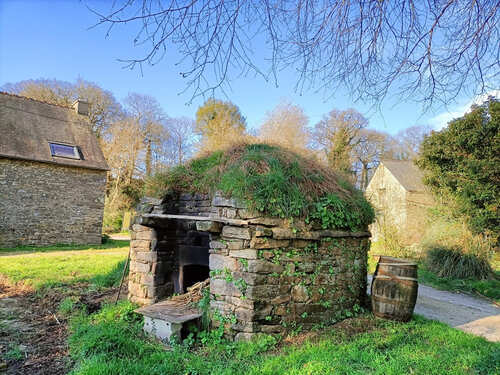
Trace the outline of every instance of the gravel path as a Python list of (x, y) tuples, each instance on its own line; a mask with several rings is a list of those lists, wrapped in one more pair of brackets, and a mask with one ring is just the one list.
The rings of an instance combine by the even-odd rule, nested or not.
[[(457, 293), (439, 290), (433, 288), (419, 283), (417, 302), (415, 308), (415, 313), (423, 316), (427, 318), (439, 321), (466, 332), (485, 337), (488, 341), (500, 342), (500, 308), (488, 300), (461, 293)], [(372, 276), (368, 275), (368, 292), (370, 292), (370, 287)]]

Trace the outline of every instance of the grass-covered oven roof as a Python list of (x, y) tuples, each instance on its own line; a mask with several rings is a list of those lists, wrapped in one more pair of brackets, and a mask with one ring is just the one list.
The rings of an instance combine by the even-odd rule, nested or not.
[(362, 193), (330, 169), (313, 160), (277, 146), (262, 144), (243, 144), (224, 151), (217, 151), (192, 160), (186, 164), (178, 166), (156, 176), (149, 181), (149, 193), (161, 197), (170, 192), (188, 192), (211, 193), (218, 191), (246, 203), (250, 209), (257, 210), (268, 216), (287, 218), (300, 218), (308, 222), (319, 224), (325, 229), (339, 229), (362, 230), (373, 221), (374, 215), (373, 209), (365, 199)]

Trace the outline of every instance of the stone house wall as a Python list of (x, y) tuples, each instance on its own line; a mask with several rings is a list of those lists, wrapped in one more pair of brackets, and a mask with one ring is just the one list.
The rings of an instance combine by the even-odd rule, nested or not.
[[(365, 304), (367, 254), (370, 234), (366, 232), (356, 233), (326, 230), (313, 230), (302, 222), (295, 222), (292, 229), (286, 220), (264, 217), (250, 211), (236, 201), (216, 195), (212, 201), (185, 196), (170, 207), (177, 206), (179, 212), (191, 210), (191, 214), (207, 213), (214, 217), (214, 221), (199, 221), (195, 223), (196, 230), (210, 232), (209, 255), (211, 311), (220, 318), (212, 320), (216, 324), (225, 323), (229, 335), (237, 340), (250, 338), (257, 333), (278, 333), (291, 329), (307, 329), (339, 319), (345, 313)], [(154, 219), (143, 215), (137, 219), (132, 229), (129, 299), (142, 304), (150, 304), (170, 294), (173, 286), (166, 281), (165, 271), (176, 272), (176, 244), (160, 255), (166, 248), (158, 245), (162, 242), (174, 241), (175, 227), (171, 220)], [(163, 205), (158, 202), (142, 212), (167, 213), (165, 199)], [(185, 236), (176, 241), (181, 242), (187, 240)]]
[(424, 192), (406, 192), (406, 211), (407, 211), (405, 228), (406, 232), (406, 236), (405, 237), (410, 244), (419, 242), (423, 236), (428, 223), (428, 218), (429, 214), (428, 209), (436, 204), (431, 194)]
[(382, 164), (380, 164), (373, 176), (366, 190), (365, 195), (375, 208), (376, 214), (376, 221), (370, 227), (373, 242), (381, 239), (384, 231), (395, 232), (405, 244), (409, 245), (417, 243), (423, 235), (426, 226), (427, 210), (435, 204), (432, 195), (426, 191), (410, 191), (406, 190), (393, 174)]
[(96, 244), (101, 242), (101, 237), (106, 177), (106, 171), (71, 167), (31, 161), (27, 161), (4, 158), (0, 158), (0, 247), (10, 247), (20, 245), (47, 245), (61, 243), (90, 244)]
[(372, 240), (377, 241), (381, 239), (384, 230), (391, 230), (394, 228), (401, 228), (403, 233), (406, 229), (408, 215), (407, 198), (407, 192), (399, 182), (382, 163), (377, 169), (372, 178), (366, 190), (365, 195), (375, 208), (376, 214), (376, 221), (369, 227), (372, 234)]

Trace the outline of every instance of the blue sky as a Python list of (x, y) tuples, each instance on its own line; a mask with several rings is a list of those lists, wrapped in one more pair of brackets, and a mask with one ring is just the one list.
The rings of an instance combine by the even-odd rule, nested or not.
[[(130, 91), (151, 95), (158, 99), (167, 114), (174, 117), (183, 116), (194, 118), (196, 110), (203, 102), (203, 98), (196, 98), (190, 105), (191, 92), (180, 94), (186, 88), (186, 80), (179, 75), (180, 68), (175, 65), (180, 56), (175, 52), (155, 66), (144, 66), (144, 71), (124, 69), (124, 64), (116, 60), (141, 56), (141, 49), (133, 46), (133, 26), (128, 26), (114, 31), (106, 38), (106, 27), (88, 28), (97, 22), (97, 17), (86, 8), (86, 3), (78, 0), (0, 0), (0, 85), (28, 79), (44, 78), (73, 81), (79, 77), (91, 81), (112, 92), (121, 101)], [(471, 98), (462, 97), (447, 108), (438, 107), (423, 114), (421, 104), (408, 102), (387, 101), (379, 112), (369, 110), (371, 106), (353, 102), (346, 92), (337, 91), (334, 97), (326, 99), (322, 93), (306, 92), (301, 95), (294, 90), (295, 76), (291, 69), (279, 75), (279, 88), (259, 78), (252, 76), (238, 78), (231, 82), (232, 89), (215, 96), (225, 100), (229, 99), (239, 107), (251, 128), (256, 128), (261, 124), (267, 112), (284, 99), (299, 105), (304, 109), (312, 125), (333, 108), (339, 109), (354, 108), (367, 116), (371, 127), (394, 134), (401, 129), (417, 124), (427, 124), (439, 128), (453, 117), (460, 116), (471, 103)], [(89, 2), (101, 9), (106, 9), (107, 0)]]

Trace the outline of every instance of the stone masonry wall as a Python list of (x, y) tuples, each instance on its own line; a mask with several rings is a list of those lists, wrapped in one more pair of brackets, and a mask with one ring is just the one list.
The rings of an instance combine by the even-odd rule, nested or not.
[(210, 286), (212, 310), (232, 319), (225, 319), (230, 335), (237, 340), (246, 340), (259, 333), (279, 333), (293, 329), (310, 329), (314, 326), (331, 323), (365, 303), (367, 253), (369, 246), (369, 233), (354, 233), (314, 229), (300, 222), (295, 222), (292, 226), (285, 220), (262, 217), (238, 206), (233, 200), (219, 199), (215, 204), (220, 209), (236, 213), (235, 218), (249, 221), (247, 226), (223, 225), (219, 236), (212, 235), (210, 262), (211, 276)]
[(106, 177), (106, 172), (95, 170), (54, 165), (43, 163), (0, 158), (0, 247), (11, 247), (19, 245), (45, 245), (61, 243), (96, 244), (101, 242), (102, 223)]
[[(215, 221), (202, 221), (197, 223), (197, 229), (210, 231), (210, 255), (209, 260), (210, 276), (211, 309), (214, 314), (213, 324), (226, 324), (228, 335), (237, 340), (246, 340), (259, 333), (279, 333), (292, 329), (309, 329), (316, 325), (325, 324), (339, 319), (365, 303), (367, 253), (369, 246), (369, 232), (356, 233), (317, 229), (296, 220), (292, 226), (289, 221), (262, 216), (249, 210), (234, 200), (215, 195), (208, 210)], [(155, 263), (147, 260), (158, 258), (153, 254), (156, 245), (154, 238), (161, 221), (153, 223), (143, 220), (144, 226), (133, 226), (134, 238), (131, 245), (134, 259), (131, 269), (130, 299), (144, 304), (156, 301), (157, 293), (153, 286), (141, 283), (140, 278), (159, 277)], [(149, 212), (162, 212), (161, 205), (157, 205)], [(153, 250), (147, 255), (142, 253), (141, 248), (147, 252), (148, 247)], [(196, 200), (192, 199), (189, 206), (196, 206)], [(155, 229), (147, 228), (156, 225)]]
[[(173, 294), (176, 288), (173, 279), (178, 276), (178, 249), (186, 246), (193, 245), (194, 235), (197, 231), (196, 222), (188, 220), (177, 221), (171, 220), (152, 220), (136, 217), (132, 226), (130, 247), (131, 251), (131, 258), (129, 276), (129, 299), (142, 305), (146, 305), (156, 302)], [(209, 196), (201, 194), (182, 194), (178, 196), (167, 196), (163, 200), (149, 199), (144, 201), (137, 209), (140, 214), (155, 213), (165, 213), (194, 216), (207, 216), (211, 214), (211, 200)]]

